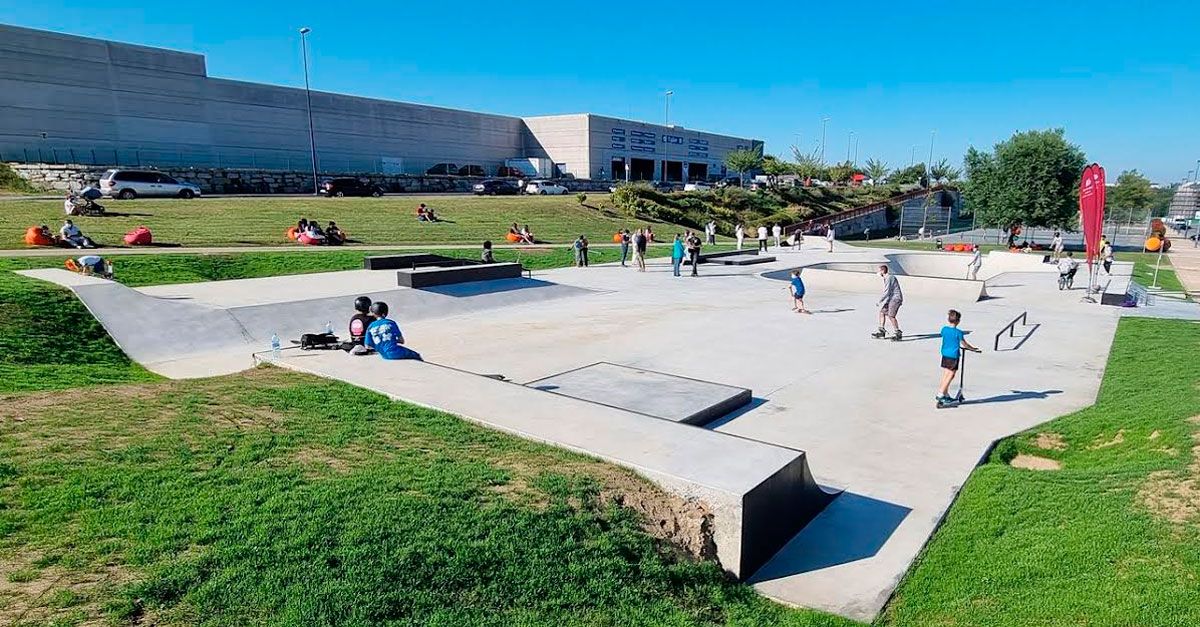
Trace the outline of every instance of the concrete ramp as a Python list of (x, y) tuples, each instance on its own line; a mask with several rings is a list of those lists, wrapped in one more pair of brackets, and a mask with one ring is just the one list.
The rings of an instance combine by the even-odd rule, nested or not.
[[(882, 279), (876, 275), (880, 262), (823, 262), (801, 268), (801, 275), (807, 289), (818, 295), (821, 291), (871, 294), (877, 295), (882, 292)], [(953, 303), (976, 302), (987, 297), (984, 281), (907, 275), (896, 272), (897, 277), (906, 300), (912, 298), (928, 301)], [(771, 278), (786, 279), (790, 270), (767, 274)]]

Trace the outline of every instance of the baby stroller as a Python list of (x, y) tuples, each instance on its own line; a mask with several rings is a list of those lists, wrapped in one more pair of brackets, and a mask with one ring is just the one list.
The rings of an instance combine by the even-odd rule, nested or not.
[(105, 215), (105, 208), (96, 201), (103, 196), (101, 191), (92, 186), (88, 186), (76, 194), (70, 194), (64, 203), (64, 210), (67, 216), (90, 216), (97, 217)]

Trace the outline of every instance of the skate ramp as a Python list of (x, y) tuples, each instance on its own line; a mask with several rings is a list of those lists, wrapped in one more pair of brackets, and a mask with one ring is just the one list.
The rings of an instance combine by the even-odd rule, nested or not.
[[(861, 293), (877, 295), (882, 294), (882, 279), (876, 274), (882, 262), (822, 262), (800, 268), (802, 280), (809, 291), (819, 293), (825, 291), (832, 292)], [(905, 274), (899, 264), (888, 263), (889, 267), (896, 275), (905, 298), (916, 298), (928, 301), (941, 301), (953, 303), (976, 302), (987, 297), (985, 282), (978, 280), (968, 280), (964, 278), (948, 278)], [(784, 270), (766, 274), (768, 278), (788, 280), (791, 270)]]

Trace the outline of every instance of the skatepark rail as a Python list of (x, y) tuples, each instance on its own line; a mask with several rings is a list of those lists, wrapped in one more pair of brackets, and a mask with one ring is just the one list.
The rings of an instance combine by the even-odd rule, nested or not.
[(1015, 325), (1019, 320), (1023, 326), (1028, 326), (1027, 319), (1027, 311), (1023, 311), (1023, 312), (997, 333), (994, 342), (994, 351), (999, 351), (1000, 338), (1007, 330), (1010, 338), (1015, 337)]

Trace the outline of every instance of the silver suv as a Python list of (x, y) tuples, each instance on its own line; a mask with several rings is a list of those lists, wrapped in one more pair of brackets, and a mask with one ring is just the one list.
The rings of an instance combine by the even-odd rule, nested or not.
[(176, 197), (188, 199), (202, 195), (200, 187), (192, 183), (181, 181), (160, 172), (143, 170), (109, 169), (100, 178), (100, 190), (105, 196), (125, 200), (133, 199), (142, 196)]

